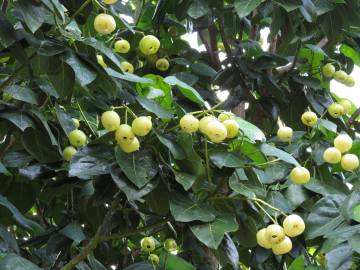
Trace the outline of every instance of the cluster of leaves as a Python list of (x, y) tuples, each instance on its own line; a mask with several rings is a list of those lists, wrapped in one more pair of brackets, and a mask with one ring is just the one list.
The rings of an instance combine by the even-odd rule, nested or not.
[[(3, 0), (0, 13), (0, 71), (0, 180), (0, 269), (108, 269), (114, 265), (120, 269), (153, 269), (140, 250), (140, 240), (147, 235), (154, 235), (159, 243), (168, 238), (175, 238), (180, 247), (178, 256), (160, 254), (160, 269), (179, 269), (278, 269), (284, 265), (291, 265), (289, 269), (357, 269), (360, 264), (360, 193), (359, 170), (353, 173), (343, 172), (338, 165), (325, 164), (322, 155), (339, 132), (347, 132), (354, 138), (360, 127), (355, 106), (348, 115), (335, 120), (326, 115), (326, 108), (338, 98), (329, 91), (329, 80), (320, 75), (321, 66), (327, 62), (335, 62), (338, 68), (350, 73), (354, 65), (360, 65), (360, 3), (356, 0), (232, 0), (221, 1), (215, 0), (119, 1), (105, 10), (116, 19), (117, 29), (112, 35), (103, 36), (96, 33), (93, 27), (94, 18), (104, 8), (98, 0), (75, 1), (71, 0)], [(240, 108), (244, 117), (244, 101), (250, 105), (244, 118), (237, 117), (241, 136), (222, 144), (207, 143), (205, 137), (183, 133), (176, 126), (185, 112), (205, 110), (205, 101), (213, 106), (217, 101), (217, 89), (229, 90), (230, 96), (222, 106), (228, 110)], [(269, 218), (253, 203), (253, 198), (260, 198), (286, 214), (295, 212), (305, 218), (306, 233), (295, 240), (290, 255), (279, 257), (256, 245), (256, 231), (270, 223)], [(99, 123), (99, 115), (111, 107), (127, 105), (137, 115), (153, 115), (154, 131), (141, 141), (141, 150), (131, 154), (124, 153), (113, 143), (113, 132), (106, 133)], [(155, 69), (154, 60), (141, 55), (137, 48), (143, 33), (157, 35), (162, 45), (157, 57), (169, 57), (171, 68), (163, 73)], [(75, 127), (72, 118), (80, 119), (81, 129), (89, 136), (89, 144), (79, 149), (69, 164), (62, 159), (62, 149), (69, 144), (67, 136)], [(306, 186), (293, 185), (288, 179), (289, 170), (300, 165), (307, 167), (313, 176)], [(274, 138), (279, 118), (296, 131), (290, 144), (283, 143)], [(300, 120), (301, 114), (309, 108), (323, 116), (312, 130), (307, 130)], [(195, 30), (207, 51), (196, 51), (180, 36)], [(113, 41), (122, 37), (130, 42), (131, 50), (126, 56), (112, 52)], [(270, 28), (269, 50), (264, 52), (260, 44), (260, 29)], [(135, 74), (123, 73), (121, 63), (125, 58), (135, 66)], [(96, 54), (102, 54), (108, 66), (105, 70), (97, 63)], [(351, 152), (360, 156), (360, 140), (355, 140)], [(278, 212), (264, 205), (267, 212), (277, 217)], [(126, 116), (125, 111), (119, 110), (123, 121)]]

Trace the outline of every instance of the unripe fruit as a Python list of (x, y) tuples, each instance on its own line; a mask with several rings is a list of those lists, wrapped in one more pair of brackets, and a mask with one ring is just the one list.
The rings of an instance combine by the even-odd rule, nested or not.
[(314, 112), (308, 111), (309, 112), (304, 112), (301, 117), (302, 122), (304, 125), (312, 127), (312, 126), (316, 125), (317, 121), (318, 121), (318, 117), (317, 116)]
[(177, 250), (177, 244), (175, 240), (173, 239), (166, 239), (166, 241), (164, 243), (164, 247), (167, 252), (173, 252)]
[(104, 59), (102, 55), (96, 55), (98, 64), (104, 68), (107, 68), (108, 67), (104, 60)]
[(351, 172), (356, 170), (359, 166), (359, 160), (357, 156), (353, 154), (345, 154), (341, 160), (341, 165), (344, 170)]
[(152, 35), (146, 35), (140, 40), (139, 47), (140, 51), (145, 55), (151, 55), (156, 54), (160, 47), (160, 42), (157, 37), (156, 37)]
[(277, 136), (280, 141), (285, 142), (291, 142), (293, 136), (293, 132), (292, 128), (288, 127), (280, 127), (277, 132)]
[(120, 125), (120, 118), (118, 114), (114, 111), (107, 111), (103, 113), (101, 117), (101, 122), (104, 128), (109, 131), (115, 131)]
[(118, 144), (123, 145), (131, 144), (135, 137), (135, 135), (132, 130), (132, 129), (129, 125), (125, 124), (121, 124), (118, 129), (117, 129), (115, 134), (115, 138)]
[(336, 164), (340, 162), (342, 157), (341, 153), (338, 149), (334, 147), (329, 147), (331, 148), (328, 148), (324, 151), (323, 156), (324, 161), (331, 164)]
[(266, 229), (265, 236), (269, 243), (274, 244), (276, 244), (280, 242), (284, 239), (285, 235), (285, 233), (283, 229), (280, 225), (276, 224), (271, 224), (273, 225), (269, 225)]
[(116, 28), (116, 23), (115, 19), (111, 15), (103, 13), (96, 16), (94, 22), (94, 27), (97, 32), (103, 34), (109, 34), (113, 32)]
[(310, 179), (310, 172), (304, 167), (296, 167), (294, 168), (293, 168), (290, 174), (290, 180), (296, 184), (303, 185), (301, 184), (306, 184)]
[(75, 118), (72, 118), (72, 120), (77, 130), (79, 128), (80, 124), (79, 120)]
[(304, 232), (305, 228), (305, 224), (302, 218), (299, 216), (295, 214), (293, 214), (286, 217), (283, 222), (283, 227), (286, 235), (287, 235), (290, 237), (295, 237), (302, 234)]
[(72, 131), (69, 134), (69, 140), (71, 145), (76, 147), (80, 147), (86, 144), (87, 137), (86, 136), (84, 132), (80, 130), (77, 129)]
[(334, 79), (339, 82), (344, 83), (345, 83), (345, 82), (348, 77), (347, 73), (341, 70), (337, 71), (334, 74)]
[(155, 254), (150, 254), (148, 258), (148, 261), (153, 265), (158, 265), (160, 260), (158, 256)]
[(285, 237), (281, 242), (277, 244), (272, 246), (272, 250), (275, 255), (282, 255), (287, 253), (291, 251), (292, 249), (292, 242), (290, 238), (286, 236)]
[(155, 250), (155, 242), (153, 238), (151, 237), (146, 237), (141, 240), (141, 247), (142, 251), (149, 252), (151, 252)]
[(103, 0), (104, 4), (111, 5), (111, 4), (115, 4), (118, 0)]
[(324, 66), (322, 70), (324, 76), (329, 78), (333, 77), (336, 70), (334, 66), (330, 63), (328, 63), (325, 65)]
[(346, 85), (349, 87), (353, 87), (355, 85), (355, 81), (353, 77), (349, 76), (348, 75), (344, 83)]
[(266, 236), (266, 228), (262, 228), (264, 229), (259, 230), (256, 235), (257, 243), (260, 246), (266, 249), (271, 249), (272, 245), (268, 240)]
[(339, 104), (343, 106), (344, 110), (344, 114), (348, 114), (350, 111), (352, 107), (352, 103), (347, 99), (341, 99), (343, 100), (339, 101)]
[(161, 58), (157, 60), (155, 65), (157, 69), (161, 71), (165, 71), (168, 70), (168, 69), (170, 65), (167, 59), (165, 58)]
[(339, 134), (334, 140), (334, 146), (342, 153), (344, 153), (348, 151), (352, 148), (352, 143), (353, 143), (352, 139), (349, 135), (345, 134)]
[(192, 133), (197, 131), (199, 127), (199, 121), (197, 118), (190, 114), (185, 114), (180, 120), (180, 127), (187, 133)]
[(210, 141), (211, 141), (215, 143), (219, 143), (226, 139), (227, 135), (227, 130), (225, 126), (221, 122), (217, 121), (213, 121), (208, 124), (207, 131), (206, 135), (209, 137)]
[(238, 123), (234, 120), (232, 120), (234, 119), (224, 120), (223, 125), (226, 127), (227, 131), (227, 138), (233, 138), (237, 135), (239, 131), (239, 127)]
[(122, 53), (124, 54), (129, 52), (130, 48), (130, 44), (127, 40), (121, 39), (123, 40), (119, 40), (115, 42), (114, 47), (114, 51), (118, 53)]
[(121, 62), (121, 66), (125, 72), (132, 73), (134, 73), (134, 68), (132, 64), (126, 61), (122, 61), (124, 62)]
[(206, 134), (208, 130), (208, 124), (213, 121), (217, 121), (217, 119), (215, 117), (211, 116), (206, 116), (202, 118), (199, 123), (199, 128), (200, 132), (203, 132), (201, 133)]
[(140, 148), (140, 144), (137, 138), (135, 136), (134, 138), (129, 144), (125, 144), (119, 143), (120, 148), (125, 152), (127, 153), (131, 153), (139, 150)]
[(223, 112), (219, 114), (218, 119), (220, 122), (224, 122), (224, 121), (228, 120), (234, 116), (235, 115), (231, 112)]
[(150, 132), (152, 128), (152, 124), (151, 117), (149, 116), (140, 116), (133, 120), (132, 125), (132, 130), (135, 135), (140, 136), (145, 136)]
[(344, 115), (345, 111), (344, 107), (338, 103), (334, 103), (332, 104), (328, 107), (328, 111), (329, 113), (332, 117), (337, 118), (342, 117), (340, 116)]
[(63, 151), (63, 157), (65, 161), (70, 161), (75, 154), (76, 154), (77, 151), (73, 146), (70, 146), (66, 147)]

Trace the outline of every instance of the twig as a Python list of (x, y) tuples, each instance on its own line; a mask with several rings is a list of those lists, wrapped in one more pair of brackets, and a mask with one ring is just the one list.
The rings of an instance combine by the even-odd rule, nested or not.
[(231, 58), (232, 54), (231, 48), (226, 37), (226, 34), (224, 30), (224, 18), (221, 16), (219, 16), (219, 30), (221, 38), (223, 42), (226, 53), (228, 58)]
[(75, 11), (75, 13), (71, 16), (70, 21), (73, 19), (85, 9), (92, 1), (93, 0), (86, 0), (79, 8), (79, 9)]
[(7, 10), (8, 4), (8, 0), (3, 0), (2, 6), (1, 7), (1, 11), (5, 14)]
[(360, 115), (360, 106), (351, 116), (348, 120), (346, 125), (347, 125), (348, 128), (350, 128), (352, 124), (353, 125), (356, 121), (356, 120)]

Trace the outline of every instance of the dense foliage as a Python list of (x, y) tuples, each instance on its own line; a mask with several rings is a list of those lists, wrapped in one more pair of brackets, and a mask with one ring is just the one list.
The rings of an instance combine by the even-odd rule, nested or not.
[[(151, 270), (156, 268), (172, 270), (249, 269), (335, 270), (360, 269), (360, 171), (355, 164), (360, 151), (358, 111), (350, 101), (341, 100), (329, 91), (332, 77), (351, 87), (355, 82), (348, 75), (355, 65), (360, 65), (360, 2), (356, 0), (131, 0), (125, 1), (96, 0), (2, 0), (0, 15), (0, 206), (0, 270), (76, 269), (80, 270), (127, 269)], [(279, 248), (260, 241), (256, 232), (274, 223), (282, 225), (285, 217), (293, 213), (307, 227), (302, 235), (287, 233), (285, 249), (292, 243), (291, 251), (283, 255)], [(220, 115), (222, 121), (230, 117), (231, 124), (226, 125), (214, 120), (197, 132), (197, 118)], [(195, 50), (180, 36), (196, 31), (204, 51)], [(132, 124), (135, 117), (144, 116), (132, 129), (119, 130), (116, 114), (102, 115), (106, 111), (115, 111), (123, 124)], [(222, 102), (217, 97), (217, 91), (229, 90), (229, 98)], [(261, 29), (270, 29), (268, 40), (262, 40)], [(235, 112), (236, 116), (224, 114), (223, 110)], [(344, 136), (334, 141), (341, 132), (352, 137)], [(126, 140), (137, 141), (131, 148)], [(274, 238), (286, 236), (281, 231)], [(262, 49), (267, 41), (270, 49)], [(235, 125), (235, 134), (228, 134)], [(150, 43), (142, 42), (145, 35)]]

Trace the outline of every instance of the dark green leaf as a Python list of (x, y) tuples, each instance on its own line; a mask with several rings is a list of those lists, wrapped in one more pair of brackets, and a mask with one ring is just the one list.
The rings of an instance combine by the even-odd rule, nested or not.
[(196, 179), (196, 176), (188, 173), (177, 171), (174, 170), (175, 180), (183, 186), (183, 187), (186, 191), (190, 189), (194, 183)]
[(216, 150), (210, 151), (209, 156), (210, 160), (219, 168), (228, 167), (232, 168), (236, 168), (241, 167), (245, 165), (246, 161), (243, 157), (233, 152), (228, 152), (221, 149)]
[(185, 153), (181, 146), (176, 142), (176, 140), (168, 135), (162, 135), (158, 132), (156, 132), (156, 136), (158, 137), (159, 141), (167, 147), (174, 157), (176, 159), (180, 160), (185, 158)]
[(148, 111), (153, 113), (160, 118), (167, 119), (169, 119), (173, 117), (173, 116), (169, 111), (164, 108), (157, 102), (150, 99), (145, 98), (140, 96), (137, 96), (136, 99), (142, 107)]
[(28, 128), (31, 127), (31, 128), (35, 128), (35, 126), (33, 122), (29, 116), (23, 112), (19, 111), (21, 112), (8, 112), (0, 113), (0, 118), (2, 118), (6, 119), (15, 125), (20, 129), (23, 131)]
[(73, 69), (75, 76), (75, 77), (80, 84), (80, 85), (84, 86), (89, 84), (94, 81), (96, 77), (96, 73), (89, 69), (82, 61), (82, 60), (77, 57), (74, 53), (70, 52), (67, 52), (63, 57), (64, 61)]
[(234, 6), (237, 13), (240, 18), (246, 17), (248, 15), (261, 4), (262, 0), (235, 0), (234, 2)]
[(268, 144), (261, 144), (260, 149), (264, 155), (269, 156), (274, 156), (290, 164), (292, 164), (296, 166), (300, 166), (300, 165), (296, 159), (291, 156), (293, 155), (291, 155), (286, 152)]
[(251, 142), (260, 141), (265, 141), (266, 139), (264, 133), (257, 127), (249, 122), (246, 121), (239, 117), (236, 117), (234, 118), (239, 125), (240, 130), (244, 133), (244, 134)]
[(83, 232), (80, 224), (76, 223), (71, 223), (69, 224), (61, 230), (60, 229), (60, 233), (76, 242), (76, 243), (80, 243), (82, 241), (86, 239), (86, 237)]
[(352, 252), (351, 247), (347, 244), (342, 244), (337, 247), (328, 253), (326, 255), (326, 269), (329, 270), (347, 270), (351, 268), (353, 262), (352, 261)]
[(0, 260), (0, 269), (5, 270), (41, 270), (41, 268), (40, 268), (28, 260), (25, 259), (17, 255), (13, 254), (9, 253), (11, 254), (8, 254)]
[(181, 93), (187, 98), (192, 101), (199, 104), (204, 104), (204, 101), (200, 94), (192, 87), (189, 85), (181, 81), (174, 76), (169, 76), (164, 79), (164, 82), (168, 84), (173, 86), (175, 85), (179, 88)]

